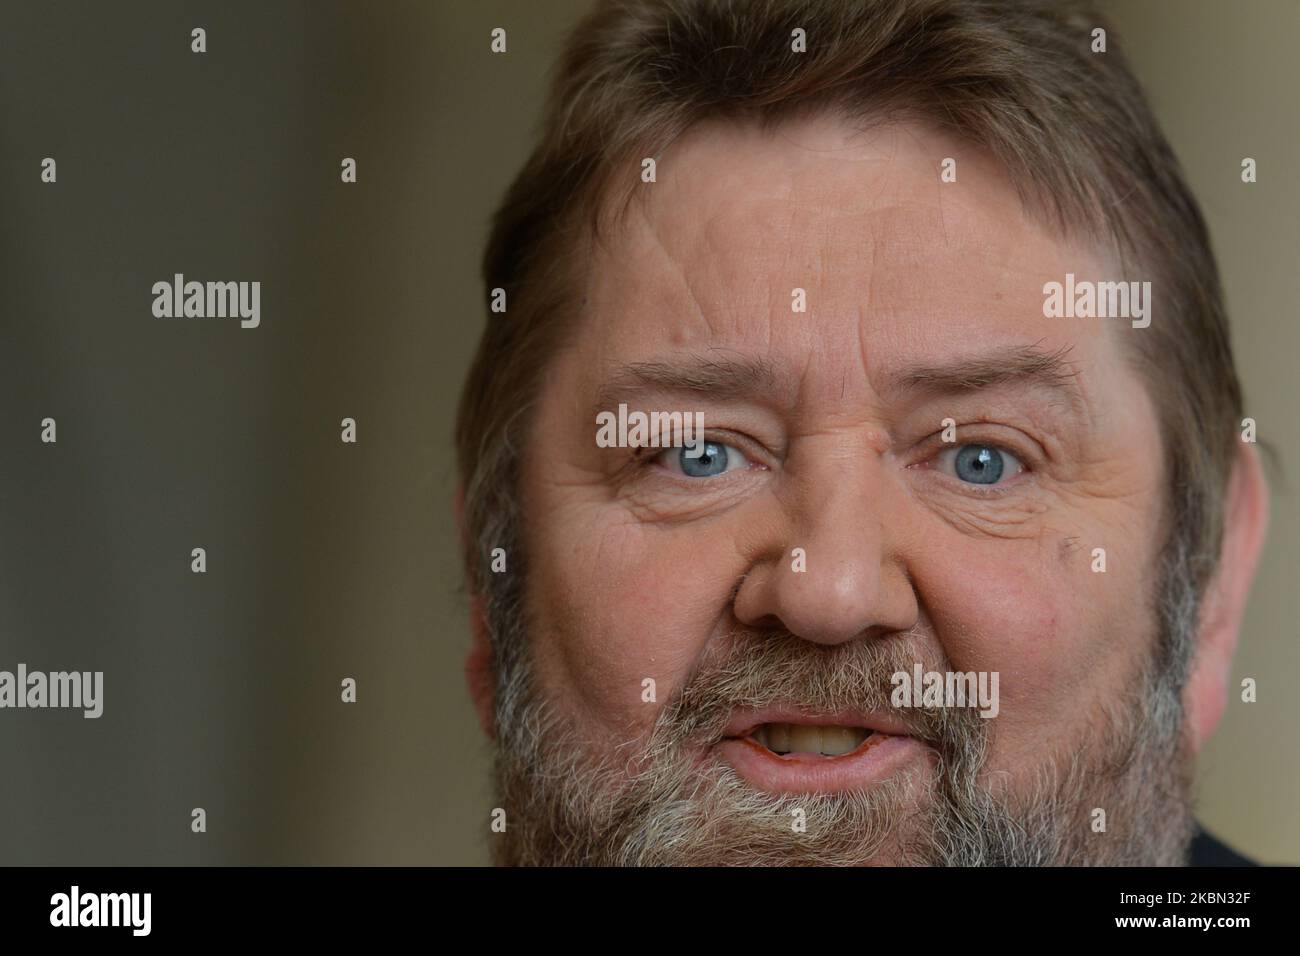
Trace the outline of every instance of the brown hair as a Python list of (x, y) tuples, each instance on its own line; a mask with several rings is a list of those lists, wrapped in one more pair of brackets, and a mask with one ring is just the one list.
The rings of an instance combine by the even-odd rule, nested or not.
[[(541, 139), (496, 214), (482, 266), (486, 288), (507, 290), (509, 312), (491, 313), (464, 391), (456, 429), (460, 476), (466, 497), (466, 561), (471, 591), (490, 597), (521, 576), (516, 499), (519, 454), (544, 369), (575, 309), (576, 249), (595, 234), (617, 173), (642, 156), (655, 156), (689, 127), (712, 118), (749, 119), (768, 126), (797, 113), (828, 109), (858, 118), (906, 109), (990, 150), (1009, 170), (1028, 211), (1062, 231), (1111, 246), (1125, 264), (1139, 263), (1161, 303), (1149, 328), (1132, 331), (1134, 360), (1150, 383), (1161, 417), (1168, 488), (1166, 570), (1178, 570), (1198, 595), (1215, 565), (1222, 531), (1222, 498), (1231, 467), (1242, 401), (1232, 359), (1217, 270), (1204, 223), (1177, 164), (1104, 20), (1076, 2), (1049, 0), (602, 0), (571, 35), (554, 78)], [(510, 543), (511, 575), (486, 574), (489, 550)], [(1092, 53), (1093, 31), (1107, 27), (1107, 52)], [(806, 31), (806, 53), (791, 50), (794, 29)], [(634, 171), (622, 178), (628, 199), (637, 181)]]

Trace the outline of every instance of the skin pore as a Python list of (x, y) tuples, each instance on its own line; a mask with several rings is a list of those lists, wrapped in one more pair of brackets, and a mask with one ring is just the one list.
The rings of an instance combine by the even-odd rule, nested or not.
[[(744, 764), (720, 737), (736, 711), (780, 704), (819, 714), (843, 705), (884, 711), (890, 672), (912, 666), (1000, 674), (999, 716), (895, 714), (908, 745), (861, 787), (832, 779), (814, 804), (845, 826), (879, 824), (868, 840), (836, 848), (854, 862), (904, 862), (910, 837), (926, 829), (905, 812), (993, 800), (1009, 833), (1026, 827), (1030, 807), (1055, 815), (1056, 839), (1025, 858), (1125, 859), (1115, 842), (1139, 840), (1138, 826), (1168, 829), (1146, 852), (1169, 860), (1188, 828), (1184, 753), (1175, 735), (1155, 741), (1152, 753), (1132, 757), (1158, 633), (1154, 611), (1163, 479), (1157, 411), (1126, 353), (1127, 320), (1044, 318), (1045, 282), (1120, 278), (1110, 260), (1055, 235), (1028, 217), (1000, 166), (976, 148), (915, 120), (857, 129), (831, 116), (790, 120), (773, 133), (731, 122), (697, 126), (659, 157), (658, 179), (593, 251), (577, 325), (545, 376), (521, 472), (527, 644), (529, 693), (541, 719), (501, 743), (522, 752), (501, 783), (520, 800), (512, 827), (540, 827), (579, 798), (558, 779), (570, 774), (608, 799), (569, 826), (589, 857), (655, 859), (607, 821), (651, 812), (650, 804), (706, 805), (674, 859), (744, 861), (746, 845), (788, 854), (783, 838), (753, 830), (807, 789)], [(630, 410), (702, 412), (711, 449), (709, 475), (690, 474), (677, 449), (598, 448), (595, 413), (625, 402)], [(1145, 799), (1151, 814), (1122, 813), (1109, 834), (1089, 831), (1088, 807), (1124, 810)], [(1002, 472), (993, 483), (970, 482), (972, 453)], [(491, 683), (470, 680), (490, 731)], [(729, 806), (752, 832), (719, 830)], [(958, 182), (940, 182), (942, 158), (957, 157)], [(962, 740), (957, 759), (944, 755), (943, 739)], [(805, 291), (807, 311), (792, 311), (794, 289)], [(1106, 573), (1094, 572), (1095, 548), (1105, 548)], [(793, 549), (806, 555), (806, 572), (792, 570)], [(955, 423), (955, 442), (942, 441), (946, 418)], [(728, 802), (708, 803), (709, 786)]]

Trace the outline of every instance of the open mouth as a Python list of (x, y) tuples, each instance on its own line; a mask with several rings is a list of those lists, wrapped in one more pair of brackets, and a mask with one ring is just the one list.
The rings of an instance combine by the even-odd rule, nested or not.
[(831, 725), (815, 725), (784, 723), (766, 723), (756, 726), (744, 739), (754, 743), (779, 756), (799, 755), (820, 756), (830, 758), (844, 756), (863, 748), (878, 734), (867, 727)]
[(716, 745), (716, 753), (752, 786), (772, 792), (832, 792), (871, 787), (908, 765), (921, 763), (928, 748), (908, 730), (896, 714), (836, 712), (815, 715), (794, 706), (775, 706), (736, 714)]

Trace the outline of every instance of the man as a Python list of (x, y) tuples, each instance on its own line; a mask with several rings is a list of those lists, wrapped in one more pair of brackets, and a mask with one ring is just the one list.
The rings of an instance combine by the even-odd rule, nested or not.
[[(1254, 445), (1241, 439), (1242, 405), (1207, 231), (1167, 146), (1101, 19), (1059, 2), (641, 0), (600, 4), (573, 36), (560, 66), (541, 142), (499, 209), (484, 265), (492, 312), (459, 410), (460, 503), (475, 635), (466, 673), (485, 730), (495, 741), (503, 831), (493, 834), (498, 862), (529, 864), (1181, 864), (1231, 852), (1197, 835), (1189, 797), (1194, 758), (1221, 718), (1244, 605), (1267, 522), (1267, 494)], [(704, 423), (704, 441), (685, 441), (672, 416)]]

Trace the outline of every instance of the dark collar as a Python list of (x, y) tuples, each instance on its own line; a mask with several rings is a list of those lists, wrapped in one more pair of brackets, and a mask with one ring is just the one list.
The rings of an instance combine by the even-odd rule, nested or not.
[(1237, 867), (1258, 866), (1258, 863), (1243, 856), (1212, 836), (1198, 825), (1191, 846), (1189, 866), (1198, 867)]

